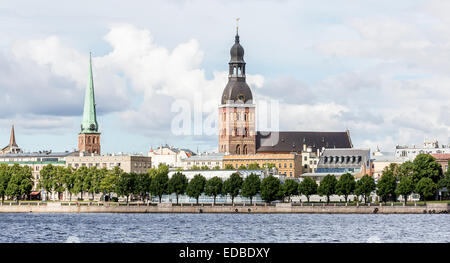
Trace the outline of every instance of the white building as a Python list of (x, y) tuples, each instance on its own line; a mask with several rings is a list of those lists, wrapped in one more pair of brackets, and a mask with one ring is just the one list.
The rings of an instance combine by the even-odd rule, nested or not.
[(302, 158), (302, 173), (313, 173), (316, 171), (318, 163), (319, 163), (320, 151), (318, 148), (316, 153), (313, 151), (312, 147), (304, 145), (303, 147), (303, 151), (301, 152)]
[(182, 159), (182, 168), (185, 170), (193, 169), (191, 168), (195, 166), (202, 168), (200, 167), (204, 166), (208, 166), (209, 169), (215, 169), (217, 168), (222, 169), (223, 164), (223, 160), (224, 154), (222, 153), (202, 153), (197, 155), (196, 155), (188, 157), (189, 158)]
[(161, 146), (155, 150), (151, 149), (148, 153), (148, 156), (152, 158), (152, 168), (156, 168), (162, 163), (168, 165), (170, 168), (183, 167), (182, 159), (186, 159), (196, 154), (187, 149), (180, 149), (172, 147), (167, 145), (165, 146)]
[(436, 140), (434, 141), (425, 141), (423, 145), (403, 146), (397, 145), (396, 148), (395, 154), (395, 158), (398, 159), (405, 161), (413, 161), (417, 155), (422, 154), (441, 154), (450, 153), (450, 146), (448, 145), (439, 145), (438, 141)]

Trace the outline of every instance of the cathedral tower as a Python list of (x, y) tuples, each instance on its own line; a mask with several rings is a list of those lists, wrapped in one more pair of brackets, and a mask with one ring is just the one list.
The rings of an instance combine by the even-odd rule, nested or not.
[(91, 53), (90, 55), (90, 62), (89, 77), (88, 82), (86, 87), (84, 107), (83, 117), (81, 126), (81, 130), (78, 136), (78, 149), (80, 152), (84, 152), (100, 154), (100, 132), (98, 132), (98, 124), (96, 118), (96, 108), (94, 92), (94, 87), (92, 69), (92, 64)]
[(219, 106), (219, 116), (218, 120), (219, 132), (219, 152), (223, 153), (238, 154), (256, 154), (255, 139), (255, 106), (253, 103), (252, 93), (246, 82), (244, 54), (244, 50), (240, 43), (239, 37), (237, 28), (235, 42), (230, 51), (231, 59), (229, 63), (229, 79), (221, 98), (221, 103)]

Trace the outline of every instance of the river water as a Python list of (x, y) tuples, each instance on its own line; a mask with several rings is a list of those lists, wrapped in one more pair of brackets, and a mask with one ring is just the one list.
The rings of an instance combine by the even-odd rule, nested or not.
[(339, 214), (108, 214), (27, 214), (0, 214), (0, 242), (128, 242), (198, 242), (202, 243), (219, 242), (352, 242), (450, 242), (450, 215), (442, 214), (426, 214), (394, 215), (370, 214), (366, 215), (354, 214), (343, 215)]

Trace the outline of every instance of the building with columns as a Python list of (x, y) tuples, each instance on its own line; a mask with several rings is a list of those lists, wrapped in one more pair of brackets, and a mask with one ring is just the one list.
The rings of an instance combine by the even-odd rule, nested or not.
[(98, 125), (96, 117), (96, 105), (95, 101), (94, 88), (92, 68), (92, 59), (90, 53), (89, 76), (88, 82), (86, 87), (85, 96), (83, 116), (81, 126), (81, 130), (78, 136), (78, 151), (83, 152), (99, 154), (101, 153), (100, 140), (100, 133), (98, 130)]

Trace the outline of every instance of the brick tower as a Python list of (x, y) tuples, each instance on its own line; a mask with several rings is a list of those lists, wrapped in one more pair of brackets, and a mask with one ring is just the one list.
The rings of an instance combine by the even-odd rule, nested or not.
[(231, 59), (229, 63), (229, 80), (223, 92), (219, 109), (219, 116), (218, 120), (219, 132), (219, 152), (233, 154), (256, 154), (255, 135), (255, 106), (253, 103), (252, 93), (246, 82), (244, 54), (244, 50), (239, 41), (238, 28), (236, 29), (235, 42), (230, 51)]
[(98, 132), (98, 124), (96, 118), (96, 106), (95, 102), (94, 89), (92, 69), (92, 60), (90, 54), (90, 63), (89, 78), (86, 89), (84, 107), (83, 117), (81, 126), (81, 130), (78, 136), (78, 149), (80, 152), (84, 152), (100, 154), (100, 132)]

